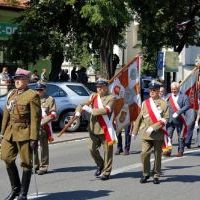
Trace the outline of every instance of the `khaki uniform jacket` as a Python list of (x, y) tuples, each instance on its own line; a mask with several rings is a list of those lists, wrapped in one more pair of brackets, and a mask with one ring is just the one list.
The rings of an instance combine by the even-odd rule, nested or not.
[[(111, 116), (112, 112), (114, 103), (114, 99), (112, 95), (109, 93), (105, 94), (107, 95), (101, 97), (102, 105), (103, 103), (103, 108), (94, 108), (93, 103), (93, 101), (90, 105), (91, 109), (92, 107), (92, 113), (91, 111), (90, 117), (88, 131), (92, 133), (97, 135), (104, 134), (103, 130), (98, 121), (98, 116), (104, 115), (108, 115), (109, 119)], [(90, 96), (90, 100), (85, 103), (87, 106), (95, 94), (93, 94)], [(82, 106), (80, 106), (75, 110), (79, 112), (80, 112)], [(110, 110), (109, 114), (106, 106), (110, 109)]]
[[(141, 135), (141, 138), (144, 140), (163, 140), (164, 138), (164, 134), (162, 130), (161, 131), (162, 126), (159, 122), (155, 123), (152, 122), (145, 103), (143, 101), (141, 111), (134, 124), (133, 133), (134, 134), (138, 134), (138, 131)], [(159, 99), (154, 100), (154, 102), (160, 112), (161, 117), (165, 119), (166, 120), (168, 120), (169, 116), (169, 110), (166, 102), (163, 100), (159, 98)], [(150, 127), (152, 127), (154, 131), (150, 134), (150, 137), (146, 132), (146, 130)]]
[(52, 121), (53, 120), (55, 120), (53, 119), (55, 118), (50, 116), (51, 112), (55, 112), (56, 114), (56, 106), (55, 99), (53, 97), (49, 96), (45, 96), (41, 98), (41, 102), (42, 114), (42, 120), (41, 124), (43, 125), (48, 123)]
[(16, 89), (13, 89), (8, 95), (7, 104), (4, 110), (2, 124), (1, 134), (3, 135), (4, 139), (9, 140), (12, 138), (13, 141), (15, 141), (38, 140), (39, 136), (40, 125), (41, 119), (41, 107), (40, 98), (36, 93), (36, 92), (30, 89), (26, 90), (18, 95)]

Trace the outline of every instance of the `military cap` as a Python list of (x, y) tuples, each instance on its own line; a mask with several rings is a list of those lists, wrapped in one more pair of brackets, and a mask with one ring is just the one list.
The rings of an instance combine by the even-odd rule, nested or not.
[(17, 68), (17, 69), (14, 76), (13, 77), (14, 79), (20, 77), (25, 79), (29, 79), (31, 74), (31, 72), (27, 70), (21, 68)]
[(149, 89), (158, 89), (162, 86), (161, 83), (157, 82), (159, 81), (152, 80), (148, 85)]
[(100, 78), (96, 81), (96, 86), (107, 86), (108, 85), (108, 81), (106, 79)]
[(36, 84), (35, 90), (42, 90), (46, 89), (46, 85), (42, 83), (41, 84), (40, 82)]

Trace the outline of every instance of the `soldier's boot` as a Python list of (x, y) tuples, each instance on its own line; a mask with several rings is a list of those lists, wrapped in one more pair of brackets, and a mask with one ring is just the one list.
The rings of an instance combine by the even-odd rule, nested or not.
[(29, 188), (31, 178), (32, 170), (30, 169), (28, 170), (23, 170), (22, 179), (21, 186), (21, 190), (19, 196), (17, 200), (27, 200), (27, 195)]
[(10, 180), (11, 186), (12, 189), (10, 193), (5, 199), (6, 200), (14, 200), (16, 196), (18, 196), (19, 195), (21, 186), (19, 176), (18, 170), (15, 163), (13, 163), (7, 168), (7, 172)]

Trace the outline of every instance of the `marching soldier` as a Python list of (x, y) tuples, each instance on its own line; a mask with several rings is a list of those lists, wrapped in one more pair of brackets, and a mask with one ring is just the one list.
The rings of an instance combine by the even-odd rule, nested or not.
[(140, 183), (146, 183), (150, 176), (150, 156), (153, 147), (154, 149), (154, 153), (155, 157), (153, 173), (154, 175), (153, 184), (159, 184), (159, 178), (161, 171), (161, 167), (162, 147), (164, 139), (164, 132), (163, 128), (166, 124), (168, 119), (169, 112), (168, 110), (167, 103), (159, 97), (159, 93), (160, 83), (153, 81), (149, 83), (150, 97), (142, 103), (141, 111), (137, 119), (134, 124), (134, 127), (132, 133), (135, 138), (139, 131), (141, 133), (142, 147), (141, 158), (143, 166), (143, 176), (140, 180)]
[(36, 155), (36, 166), (37, 174), (40, 175), (46, 174), (48, 169), (49, 163), (49, 149), (48, 142), (52, 142), (53, 140), (53, 135), (52, 137), (53, 132), (52, 130), (51, 121), (55, 119), (56, 117), (56, 104), (54, 98), (45, 94), (46, 90), (46, 85), (42, 83), (38, 83), (36, 86), (35, 90), (36, 90), (41, 99), (42, 118), (41, 122), (40, 139), (40, 147), (41, 151), (40, 162), (39, 161), (38, 152)]
[[(30, 73), (29, 71), (18, 68), (16, 72), (14, 77), (15, 85), (16, 89), (13, 90), (8, 94), (7, 101), (3, 116), (1, 133), (2, 143), (1, 141), (2, 149), (1, 159), (5, 162), (7, 171), (11, 184), (12, 190), (6, 200), (13, 200), (17, 195), (19, 200), (26, 200), (30, 182), (32, 170), (32, 153), (37, 147), (37, 145), (39, 134), (41, 115), (40, 99), (36, 92), (32, 90), (27, 87), (29, 80)], [(23, 169), (21, 184), (18, 172), (15, 162), (18, 152), (21, 159), (21, 166)]]
[[(90, 98), (90, 102), (87, 102), (82, 108), (78, 107), (75, 114), (76, 116), (80, 116), (80, 113), (81, 109), (86, 112), (90, 113), (89, 129), (90, 139), (90, 147), (89, 147), (91, 155), (97, 165), (97, 169), (94, 176), (99, 177), (102, 173), (101, 180), (107, 180), (110, 178), (111, 168), (112, 170), (113, 152), (113, 145), (111, 139), (112, 135), (115, 137), (113, 130), (114, 132), (114, 130), (112, 126), (109, 122), (113, 107), (113, 98), (111, 94), (109, 92), (108, 86), (108, 82), (104, 79), (98, 79), (96, 83), (97, 90), (97, 94), (92, 94)], [(100, 154), (99, 149), (101, 145), (103, 145), (104, 151), (104, 160)]]

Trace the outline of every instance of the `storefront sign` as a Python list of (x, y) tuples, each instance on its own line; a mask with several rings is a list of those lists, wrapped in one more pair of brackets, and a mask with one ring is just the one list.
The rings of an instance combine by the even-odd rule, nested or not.
[(17, 25), (16, 24), (6, 23), (0, 23), (0, 37), (3, 38), (7, 38), (13, 34), (17, 29)]
[(177, 56), (179, 56), (178, 52), (172, 52), (168, 51), (166, 52), (165, 53), (165, 71), (168, 72), (178, 72), (179, 61), (179, 57)]

